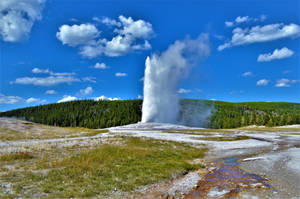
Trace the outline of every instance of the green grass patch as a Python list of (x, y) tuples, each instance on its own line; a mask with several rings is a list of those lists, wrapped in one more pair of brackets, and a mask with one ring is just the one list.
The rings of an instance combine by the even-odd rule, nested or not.
[(150, 184), (181, 175), (192, 170), (203, 168), (202, 164), (190, 164), (190, 160), (204, 157), (207, 148), (196, 148), (186, 144), (166, 141), (152, 140), (146, 140), (138, 138), (125, 138), (123, 145), (103, 145), (89, 151), (80, 153), (48, 164), (44, 169), (52, 168), (46, 175), (35, 172), (28, 172), (16, 175), (10, 173), (6, 178), (17, 182), (14, 188), (19, 193), (24, 193), (23, 187), (29, 185), (34, 188), (33, 192), (37, 192), (45, 194), (50, 198), (80, 198), (98, 196), (109, 196), (114, 189), (124, 192), (129, 192), (138, 187)]
[(250, 137), (246, 136), (241, 136), (231, 137), (227, 136), (223, 136), (221, 137), (203, 137), (197, 138), (197, 139), (209, 141), (235, 141), (244, 140), (251, 139)]
[(22, 160), (33, 159), (34, 157), (34, 155), (32, 153), (28, 152), (16, 152), (12, 153), (3, 155), (0, 156), (0, 161), (9, 161)]

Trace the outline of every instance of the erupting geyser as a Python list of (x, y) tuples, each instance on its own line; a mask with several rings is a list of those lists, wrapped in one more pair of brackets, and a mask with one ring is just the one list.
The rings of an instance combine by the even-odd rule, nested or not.
[(145, 65), (146, 64), (144, 80), (144, 98), (142, 110), (142, 122), (177, 123), (179, 108), (179, 96), (177, 92), (179, 81), (187, 77), (187, 76), (191, 67), (196, 64), (198, 60), (202, 57), (208, 56), (210, 52), (208, 34), (201, 34), (197, 39), (193, 40), (188, 38), (181, 41), (175, 41), (175, 43), (169, 46), (168, 49), (160, 54), (154, 54), (151, 58), (147, 57)]

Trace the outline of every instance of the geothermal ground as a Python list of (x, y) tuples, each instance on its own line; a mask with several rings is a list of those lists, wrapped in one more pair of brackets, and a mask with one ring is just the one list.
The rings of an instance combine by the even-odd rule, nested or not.
[(168, 124), (148, 123), (141, 123), (112, 128), (95, 130), (80, 128), (70, 128), (52, 127), (14, 119), (0, 118), (0, 198), (24, 198), (58, 198), (67, 197), (80, 198), (85, 197), (108, 198), (300, 198), (300, 125), (272, 128), (252, 126), (246, 128), (217, 130), (193, 128)]

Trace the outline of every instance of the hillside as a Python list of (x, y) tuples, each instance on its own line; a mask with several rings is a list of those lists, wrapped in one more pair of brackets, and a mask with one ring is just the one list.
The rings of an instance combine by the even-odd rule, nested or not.
[[(232, 128), (251, 125), (257, 125), (276, 126), (283, 125), (300, 124), (300, 103), (274, 102), (255, 102), (233, 103), (228, 102), (200, 100), (185, 99), (181, 101), (181, 109), (179, 121), (184, 121), (188, 124), (198, 126), (214, 128)], [(0, 113), (0, 117), (15, 117), (43, 124), (58, 126), (84, 127), (89, 128), (103, 128), (128, 124), (135, 123), (141, 120), (141, 114), (142, 100), (101, 101), (84, 100), (70, 102), (51, 104), (32, 107), (13, 110)]]

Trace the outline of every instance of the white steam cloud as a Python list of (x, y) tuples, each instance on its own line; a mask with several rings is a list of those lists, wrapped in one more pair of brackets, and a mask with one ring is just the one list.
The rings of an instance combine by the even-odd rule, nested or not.
[(180, 97), (177, 91), (180, 80), (186, 78), (189, 73), (190, 68), (198, 62), (200, 58), (208, 56), (210, 54), (209, 39), (207, 34), (201, 34), (197, 39), (193, 40), (189, 38), (181, 41), (175, 41), (175, 43), (169, 46), (168, 49), (160, 54), (155, 54), (151, 57), (147, 57), (145, 65), (146, 65), (144, 83), (144, 98), (142, 110), (142, 122), (177, 123), (180, 109), (179, 101)]

